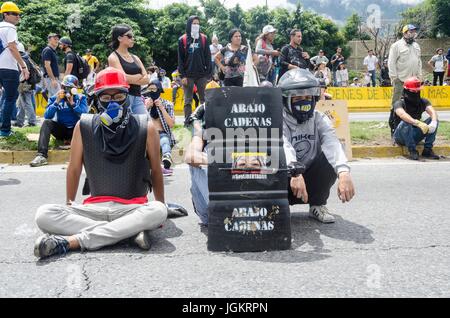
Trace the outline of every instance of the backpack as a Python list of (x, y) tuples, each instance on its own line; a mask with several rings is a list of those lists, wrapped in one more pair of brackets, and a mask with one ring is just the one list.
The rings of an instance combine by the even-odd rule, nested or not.
[[(187, 57), (188, 53), (187, 46), (187, 36), (185, 33), (182, 37), (182, 42), (184, 47), (185, 53), (185, 65), (187, 62)], [(205, 36), (202, 32), (200, 35), (202, 45), (202, 49), (204, 49), (206, 46), (206, 34)]]
[(42, 73), (40, 69), (34, 61), (30, 58), (25, 62), (27, 62), (27, 66), (29, 69), (30, 74), (29, 78), (27, 82), (32, 85), (36, 85), (37, 84), (41, 81), (42, 77)]
[(77, 63), (75, 71), (75, 76), (80, 80), (82, 80), (87, 79), (87, 78), (91, 71), (90, 67), (87, 61), (77, 53), (75, 54), (77, 62)]
[[(182, 37), (183, 47), (184, 45), (185, 52), (187, 52), (187, 36), (185, 33)], [(200, 35), (202, 44), (202, 48), (205, 48), (206, 46), (206, 37), (202, 32)]]

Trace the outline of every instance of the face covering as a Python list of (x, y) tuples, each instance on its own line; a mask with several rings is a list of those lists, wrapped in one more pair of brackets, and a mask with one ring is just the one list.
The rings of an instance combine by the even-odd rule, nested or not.
[(415, 37), (417, 36), (413, 35), (405, 35), (404, 38), (407, 44), (413, 44), (411, 43), (415, 42)]
[(149, 97), (154, 101), (158, 99), (159, 99), (161, 93), (159, 92), (161, 91), (156, 91), (158, 92), (153, 92), (149, 93)]
[(121, 104), (115, 102), (101, 103), (104, 109), (103, 113), (100, 114), (95, 122), (94, 131), (94, 135), (96, 142), (99, 142), (104, 156), (109, 160), (115, 162), (121, 162), (128, 154), (138, 135), (139, 125), (137, 120), (133, 117), (129, 111), (129, 107), (128, 98)]
[(191, 35), (193, 39), (198, 39), (199, 37), (200, 25), (196, 24), (193, 24), (191, 27)]
[(291, 104), (291, 110), (293, 115), (297, 120), (298, 123), (302, 123), (313, 117), (315, 106), (315, 102), (314, 100), (308, 101), (310, 100), (299, 100)]
[(413, 92), (406, 90), (404, 90), (404, 93), (405, 99), (414, 104), (417, 105), (420, 103), (421, 99), (421, 97), (420, 92)]

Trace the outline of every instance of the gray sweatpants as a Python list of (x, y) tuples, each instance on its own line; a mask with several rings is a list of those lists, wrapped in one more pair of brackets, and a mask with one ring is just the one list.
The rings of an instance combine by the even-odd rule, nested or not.
[(144, 205), (126, 205), (114, 202), (110, 202), (82, 205), (74, 205), (70, 206), (51, 204), (44, 205), (38, 208), (35, 219), (38, 227), (45, 233), (67, 236), (75, 236), (78, 240), (82, 250), (95, 250), (105, 246), (114, 245), (120, 241), (131, 237), (143, 231), (156, 229), (163, 224), (167, 217), (167, 207), (162, 203), (155, 200)]

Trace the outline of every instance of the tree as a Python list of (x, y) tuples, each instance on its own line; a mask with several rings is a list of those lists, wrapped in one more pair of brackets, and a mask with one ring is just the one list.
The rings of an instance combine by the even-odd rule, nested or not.
[(366, 40), (370, 40), (370, 36), (368, 34), (361, 32), (360, 27), (361, 29), (362, 22), (361, 18), (357, 13), (353, 13), (347, 20), (347, 21), (342, 31), (346, 41), (359, 40), (362, 38)]
[(58, 33), (64, 36), (70, 36), (74, 44), (74, 50), (82, 54), (86, 48), (91, 48), (104, 65), (111, 50), (109, 44), (111, 40), (111, 28), (117, 24), (127, 24), (131, 26), (136, 37), (135, 45), (131, 51), (142, 59), (146, 65), (153, 62), (171, 72), (177, 67), (177, 50), (179, 37), (185, 33), (187, 18), (193, 14), (201, 18), (201, 31), (211, 38), (215, 32), (222, 44), (227, 44), (229, 31), (233, 28), (240, 28), (244, 41), (249, 38), (254, 48), (256, 38), (266, 24), (271, 24), (279, 30), (273, 47), (280, 48), (289, 42), (289, 33), (292, 28), (300, 28), (303, 32), (303, 48), (314, 55), (320, 48), (332, 53), (336, 46), (343, 46), (346, 40), (335, 23), (313, 12), (304, 10), (299, 3), (294, 11), (280, 8), (270, 10), (265, 6), (259, 6), (245, 11), (238, 5), (229, 9), (225, 7), (223, 0), (200, 0), (201, 9), (181, 3), (175, 3), (158, 10), (153, 10), (145, 7), (146, 0), (16, 0), (24, 14), (18, 30), (20, 40), (32, 48), (32, 56), (36, 61), (40, 61), (40, 53), (46, 44), (48, 33)]
[(402, 25), (409, 24), (415, 24), (418, 28), (418, 38), (434, 38), (444, 36), (450, 36), (450, 27), (449, 23), (450, 19), (450, 2), (447, 0), (425, 0), (424, 2), (413, 8), (408, 9), (402, 13)]
[(431, 6), (433, 9), (434, 17), (433, 22), (433, 30), (436, 35), (450, 36), (450, 1), (446, 0), (431, 0)]

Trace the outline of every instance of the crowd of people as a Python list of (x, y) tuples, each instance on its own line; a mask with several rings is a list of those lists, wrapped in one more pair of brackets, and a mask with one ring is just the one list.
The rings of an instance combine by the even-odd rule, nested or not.
[[(324, 95), (324, 88), (329, 85), (344, 87), (360, 85), (358, 79), (350, 79), (341, 47), (329, 60), (322, 49), (313, 58), (301, 47), (302, 31), (294, 28), (289, 35), (291, 41), (279, 50), (272, 46), (277, 29), (270, 25), (265, 26), (256, 40), (255, 50), (251, 58), (253, 65), (247, 65), (248, 47), (242, 44), (242, 32), (238, 29), (231, 29), (226, 46), (220, 45), (216, 35), (211, 41), (201, 30), (201, 19), (195, 15), (188, 18), (185, 33), (178, 39), (178, 68), (172, 74), (172, 82), (166, 75), (166, 71), (155, 66), (145, 67), (140, 58), (129, 51), (134, 47), (135, 35), (129, 25), (114, 25), (111, 34), (111, 52), (104, 70), (90, 49), (82, 57), (74, 51), (71, 39), (53, 33), (48, 35), (48, 44), (42, 52), (42, 73), (18, 40), (16, 26), (20, 20), (21, 10), (13, 2), (6, 2), (0, 7), (3, 20), (0, 24), (0, 83), (3, 88), (1, 137), (12, 136), (11, 119), (17, 101), (18, 110), (16, 125), (24, 125), (24, 118), (28, 115), (28, 125), (36, 125), (36, 117), (33, 113), (33, 91), (40, 89), (48, 100), (39, 138), (37, 155), (29, 165), (36, 167), (47, 164), (49, 140), (51, 135), (71, 145), (70, 162), (67, 171), (67, 205), (43, 205), (37, 210), (36, 223), (45, 234), (38, 238), (35, 244), (35, 256), (42, 258), (79, 249), (94, 250), (130, 238), (141, 248), (148, 250), (151, 245), (148, 233), (162, 224), (170, 211), (165, 203), (163, 175), (173, 174), (171, 150), (176, 141), (171, 130), (175, 125), (174, 104), (179, 88), (184, 91), (185, 126), (192, 128), (193, 137), (185, 159), (190, 168), (192, 202), (203, 226), (208, 226), (208, 179), (205, 167), (208, 163), (208, 141), (205, 136), (205, 89), (223, 86), (243, 86), (246, 68), (253, 66), (261, 86), (278, 86), (282, 92), (284, 150), (290, 173), (288, 187), (290, 204), (310, 204), (309, 216), (323, 223), (333, 223), (335, 218), (326, 207), (331, 188), (337, 180), (338, 197), (344, 204), (352, 199), (355, 192), (346, 156), (328, 117), (314, 109), (316, 104)], [(422, 64), (415, 25), (408, 25), (403, 28), (403, 37), (391, 46), (390, 52), (381, 69), (381, 83), (392, 85), (394, 89), (390, 122), (393, 139), (399, 144), (407, 146), (412, 160), (418, 160), (417, 144), (425, 138), (423, 158), (440, 159), (432, 150), (439, 123), (437, 114), (430, 101), (421, 97)], [(435, 80), (443, 84), (443, 73), (448, 65), (441, 48), (428, 64), (433, 68)], [(364, 63), (368, 83), (375, 87), (378, 59), (370, 49)], [(82, 193), (92, 195), (81, 204), (74, 203), (83, 166), (87, 176)], [(58, 46), (64, 53), (64, 72), (60, 75), (57, 51)], [(161, 95), (167, 87), (173, 89), (172, 100), (163, 99)], [(192, 101), (197, 97), (199, 106), (192, 113)], [(148, 193), (153, 189), (155, 200), (148, 202)], [(430, 118), (422, 121), (424, 111)], [(93, 110), (96, 114), (84, 115)]]

